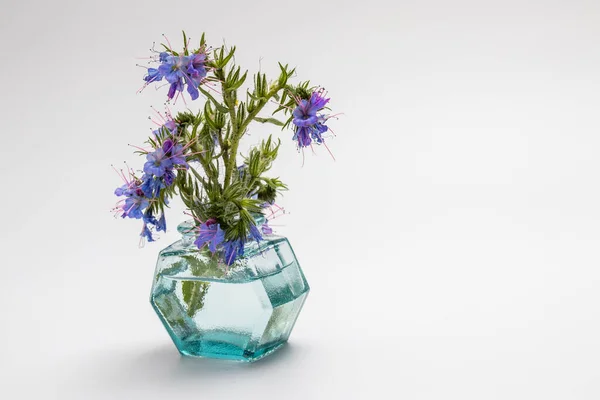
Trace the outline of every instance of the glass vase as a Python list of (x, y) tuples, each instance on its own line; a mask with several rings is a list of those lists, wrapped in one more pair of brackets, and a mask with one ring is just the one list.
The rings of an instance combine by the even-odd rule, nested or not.
[[(183, 237), (159, 253), (150, 299), (152, 305), (180, 353), (186, 356), (217, 358), (244, 361), (254, 361), (271, 353), (283, 345), (288, 339), (309, 291), (309, 287), (287, 238), (275, 235), (264, 235), (264, 241), (247, 243), (243, 254), (228, 268), (207, 249), (199, 250), (194, 244), (193, 223), (189, 221), (179, 225), (178, 230)], [(264, 222), (261, 216), (256, 221), (259, 226)]]

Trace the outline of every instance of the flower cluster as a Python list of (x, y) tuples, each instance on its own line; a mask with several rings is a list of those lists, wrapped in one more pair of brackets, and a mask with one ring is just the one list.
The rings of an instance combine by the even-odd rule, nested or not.
[(153, 215), (153, 209), (149, 206), (160, 197), (161, 191), (172, 186), (176, 177), (175, 170), (180, 168), (185, 169), (189, 168), (184, 151), (184, 146), (176, 142), (174, 136), (164, 140), (161, 146), (146, 154), (147, 161), (144, 165), (142, 179), (138, 178), (132, 173), (129, 179), (123, 176), (125, 184), (115, 190), (115, 195), (124, 197), (117, 206), (117, 210), (123, 218), (143, 219), (143, 227), (141, 236), (152, 242), (153, 238), (149, 226), (154, 226), (157, 232), (166, 230), (164, 211), (158, 219)]
[(146, 195), (144, 187), (147, 183), (146, 178), (140, 180), (132, 172), (129, 180), (123, 174), (123, 179), (125, 180), (125, 184), (114, 191), (115, 195), (125, 198), (120, 200), (115, 208), (116, 212), (123, 218), (143, 219), (143, 225), (140, 236), (146, 239), (150, 242), (154, 241), (149, 225), (155, 226), (156, 231), (166, 231), (166, 224), (164, 212), (158, 220), (153, 214), (150, 205), (153, 200)]
[(232, 265), (235, 260), (243, 255), (245, 244), (249, 241), (253, 240), (259, 243), (263, 238), (263, 234), (267, 235), (272, 233), (272, 229), (267, 224), (267, 220), (262, 226), (262, 233), (254, 224), (250, 225), (250, 229), (249, 236), (245, 238), (241, 238), (233, 240), (225, 240), (225, 232), (216, 219), (212, 218), (198, 225), (198, 234), (194, 244), (200, 249), (208, 246), (209, 251), (214, 254), (220, 251), (223, 251), (223, 258), (227, 266)]
[[(140, 236), (147, 241), (154, 241), (153, 232), (166, 231), (165, 208), (172, 196), (179, 196), (195, 221), (195, 245), (201, 250), (221, 259), (229, 267), (242, 255), (247, 244), (261, 241), (274, 232), (268, 224), (282, 209), (275, 204), (276, 198), (288, 187), (277, 177), (267, 176), (277, 156), (281, 142), (271, 136), (242, 155), (244, 163), (239, 167), (240, 143), (252, 123), (268, 123), (285, 129), (291, 127), (294, 133), (293, 138), (299, 148), (324, 143), (324, 134), (331, 130), (327, 125), (330, 116), (325, 111), (330, 100), (323, 89), (312, 87), (308, 81), (293, 85), (288, 82), (295, 74), (295, 70), (279, 63), (280, 73), (276, 79), (268, 80), (266, 74), (260, 71), (254, 74), (253, 87), (247, 87), (248, 72), (235, 65), (235, 47), (222, 46), (215, 49), (207, 45), (203, 34), (196, 50), (189, 49), (190, 41), (183, 32), (183, 51), (174, 51), (167, 38), (162, 52), (155, 51), (149, 62), (158, 64), (146, 69), (143, 88), (153, 83), (166, 81), (168, 99), (175, 99), (186, 90), (194, 101), (202, 94), (207, 98), (205, 103), (196, 114), (189, 109), (172, 116), (169, 109), (163, 114), (156, 112), (160, 120), (150, 119), (158, 126), (148, 138), (149, 148), (137, 148), (145, 158), (142, 170), (137, 174), (130, 170), (127, 177), (121, 172), (125, 184), (114, 191), (120, 198), (116, 211), (124, 218), (142, 220), (143, 224)], [(279, 107), (270, 115), (263, 114), (266, 105), (277, 103)], [(287, 120), (282, 121), (274, 117), (281, 110)], [(256, 218), (260, 213), (265, 222), (257, 225)], [(246, 96), (238, 95), (242, 89)]]
[(130, 218), (139, 219), (143, 217), (143, 211), (149, 206), (149, 200), (147, 199), (141, 186), (142, 182), (134, 176), (129, 179), (123, 177), (125, 184), (114, 191), (115, 195), (120, 197), (124, 196), (124, 199), (120, 200), (115, 208), (118, 213), (124, 218)]
[(148, 68), (147, 74), (144, 78), (147, 84), (160, 81), (164, 78), (170, 85), (167, 97), (172, 100), (177, 92), (182, 92), (187, 85), (187, 90), (193, 101), (199, 97), (198, 88), (207, 74), (207, 70), (206, 66), (207, 60), (207, 56), (202, 49), (194, 53), (189, 55), (182, 55), (170, 54), (166, 52), (160, 52), (158, 60), (161, 64), (156, 68)]
[(292, 111), (293, 119), (292, 121), (295, 126), (295, 132), (293, 138), (296, 141), (299, 148), (308, 147), (314, 141), (318, 144), (322, 144), (324, 141), (322, 134), (326, 132), (329, 128), (324, 124), (328, 121), (329, 116), (321, 112), (326, 106), (330, 99), (324, 97), (322, 90), (312, 92), (309, 99), (302, 99), (298, 101), (298, 106)]

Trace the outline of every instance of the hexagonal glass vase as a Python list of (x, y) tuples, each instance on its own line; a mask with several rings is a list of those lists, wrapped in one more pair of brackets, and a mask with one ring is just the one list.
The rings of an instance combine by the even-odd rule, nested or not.
[[(245, 361), (255, 361), (275, 351), (287, 341), (309, 291), (309, 287), (287, 238), (275, 235), (265, 235), (264, 240), (259, 243), (254, 242), (247, 245), (243, 255), (228, 269), (206, 250), (199, 251), (193, 242), (192, 222), (186, 222), (177, 227), (183, 238), (164, 249), (159, 254), (151, 295), (151, 303), (180, 353), (187, 356), (218, 358)], [(256, 223), (263, 223), (260, 216)]]

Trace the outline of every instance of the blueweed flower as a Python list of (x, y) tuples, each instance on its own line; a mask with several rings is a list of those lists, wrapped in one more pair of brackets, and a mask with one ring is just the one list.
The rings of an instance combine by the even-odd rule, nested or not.
[(157, 221), (155, 216), (153, 214), (151, 209), (147, 209), (144, 213), (143, 216), (143, 220), (144, 224), (156, 225)]
[(303, 148), (301, 147), (306, 147), (310, 146), (311, 142), (311, 128), (309, 127), (298, 127), (296, 130), (292, 139), (297, 142), (298, 147)]
[(225, 263), (229, 266), (233, 264), (237, 258), (242, 256), (244, 252), (244, 248), (245, 242), (240, 239), (236, 240), (223, 242), (224, 254), (224, 259)]
[(186, 158), (184, 154), (184, 148), (182, 145), (175, 143), (170, 139), (166, 139), (163, 143), (162, 149), (166, 155), (173, 165), (181, 165), (187, 168), (188, 166)]
[(265, 219), (265, 222), (262, 224), (261, 229), (263, 234), (266, 235), (270, 235), (273, 233), (273, 229), (268, 225), (268, 219)]
[(199, 228), (198, 236), (194, 243), (199, 249), (208, 244), (209, 250), (213, 253), (217, 252), (217, 247), (224, 242), (225, 234), (218, 223), (215, 219), (209, 219), (201, 224)]
[(146, 197), (150, 198), (154, 198), (159, 197), (160, 190), (167, 186), (165, 182), (164, 175), (162, 179), (154, 176), (151, 174), (145, 174), (143, 177), (143, 182), (140, 187)]
[(146, 174), (153, 175), (157, 177), (162, 177), (165, 173), (167, 169), (171, 168), (172, 162), (161, 147), (152, 152), (147, 153), (147, 161), (144, 165), (144, 171)]
[(155, 241), (152, 235), (152, 233), (147, 224), (145, 222), (143, 225), (142, 231), (140, 234), (141, 237), (146, 239), (148, 242), (152, 242)]
[(161, 231), (166, 232), (166, 222), (164, 213), (161, 213), (161, 217), (158, 219), (154, 216), (151, 209), (147, 209), (143, 215), (143, 228), (141, 236), (146, 238), (150, 242), (154, 241), (152, 235), (152, 231), (149, 226), (154, 226), (157, 232)]
[(157, 129), (153, 131), (153, 133), (156, 137), (161, 138), (170, 136), (172, 137), (177, 135), (178, 133), (178, 124), (174, 121), (171, 119), (167, 119), (166, 122)]
[(206, 66), (207, 60), (207, 56), (202, 49), (188, 56), (180, 55), (172, 55), (165, 52), (160, 53), (159, 58), (160, 65), (156, 68), (148, 68), (147, 73), (144, 79), (147, 83), (156, 82), (164, 79), (170, 84), (168, 94), (168, 99), (174, 99), (176, 92), (182, 92), (187, 85), (187, 92), (193, 100), (197, 99), (199, 95), (198, 87), (206, 76), (207, 72)]
[(143, 78), (148, 84), (153, 82), (157, 82), (162, 80), (163, 76), (158, 69), (154, 68), (148, 68), (147, 73), (147, 75)]
[(261, 233), (257, 226), (254, 224), (250, 224), (250, 237), (254, 240), (258, 242), (262, 240), (263, 238)]
[(137, 188), (126, 194), (127, 197), (120, 207), (122, 211), (121, 215), (123, 218), (130, 217), (128, 218), (141, 219), (143, 216), (143, 210), (147, 208), (149, 204), (149, 200), (144, 196), (143, 191), (139, 188)]
[(124, 184), (124, 185), (116, 189), (115, 188), (114, 194), (117, 196), (130, 196), (135, 187), (130, 184)]
[(207, 59), (206, 54), (199, 52), (193, 54), (189, 56), (189, 62), (187, 67), (187, 71), (190, 77), (193, 81), (199, 85), (204, 78), (205, 78), (207, 74), (206, 65)]
[(330, 99), (324, 97), (322, 89), (313, 92), (308, 100), (304, 99), (299, 101), (297, 107), (292, 111), (293, 117), (292, 121), (296, 128), (294, 133), (293, 140), (296, 141), (299, 148), (308, 147), (314, 141), (318, 144), (325, 143), (322, 134), (326, 132), (328, 128), (325, 124), (329, 116), (319, 112), (326, 106)]
[(323, 109), (329, 101), (330, 99), (322, 96), (323, 92), (319, 90), (312, 93), (309, 100), (300, 100), (299, 104), (293, 111), (293, 123), (299, 127), (307, 127), (316, 124), (318, 119), (317, 112)]
[(173, 183), (175, 179), (175, 174), (172, 169), (168, 169), (165, 173), (163, 177), (162, 177), (164, 182), (166, 186), (171, 186)]
[(163, 212), (155, 225), (157, 231), (161, 231), (166, 232), (166, 221), (164, 212)]

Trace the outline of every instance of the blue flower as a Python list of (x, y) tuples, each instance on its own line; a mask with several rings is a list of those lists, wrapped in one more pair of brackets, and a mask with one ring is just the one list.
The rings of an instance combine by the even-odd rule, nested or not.
[(163, 77), (163, 76), (158, 69), (152, 68), (148, 68), (147, 73), (147, 75), (142, 79), (148, 83), (161, 81)]
[(137, 219), (141, 219), (143, 216), (143, 210), (149, 205), (149, 201), (144, 197), (143, 198), (143, 193), (137, 193), (127, 198), (122, 206), (122, 217), (125, 218), (127, 217)]
[(141, 181), (134, 177), (132, 180), (114, 191), (115, 195), (119, 196), (125, 196), (125, 199), (122, 199), (115, 208), (123, 218), (133, 218), (138, 219), (142, 218), (144, 209), (146, 209), (149, 204), (149, 200), (145, 196), (143, 191), (140, 187)]
[(172, 165), (172, 163), (165, 153), (162, 148), (158, 148), (153, 152), (147, 153), (147, 161), (144, 166), (144, 173), (153, 175), (157, 177), (160, 177), (164, 175), (167, 169), (169, 169)]
[(175, 95), (175, 94), (178, 90), (179, 92), (183, 91), (184, 85), (185, 84), (181, 81), (178, 81), (171, 84), (167, 95), (169, 99), (172, 99)]
[(268, 225), (268, 219), (265, 219), (265, 222), (262, 224), (261, 229), (263, 234), (266, 235), (271, 235), (273, 232), (272, 228)]
[(147, 209), (143, 215), (144, 229), (149, 229), (148, 225), (151, 225), (155, 227), (157, 232), (161, 231), (166, 232), (166, 224), (165, 215), (163, 212), (158, 220), (157, 220), (150, 209)]
[(311, 131), (312, 131), (310, 127), (299, 127), (295, 132), (293, 137), (292, 139), (297, 142), (299, 148), (300, 147), (306, 147), (310, 145), (311, 143)]
[[(168, 98), (172, 99), (177, 91), (182, 92), (187, 84), (187, 90), (193, 100), (197, 99), (199, 95), (198, 87), (205, 76), (207, 72), (205, 66), (207, 56), (203, 53), (196, 53), (189, 56), (178, 56), (168, 55), (162, 56), (159, 60), (161, 63), (156, 71), (152, 70), (152, 76), (163, 77), (170, 83)], [(151, 74), (150, 69), (146, 78), (150, 79)]]
[(144, 224), (156, 225), (157, 221), (155, 217), (152, 213), (152, 209), (148, 209), (144, 212), (143, 216), (143, 220)]
[(161, 138), (163, 137), (174, 136), (178, 134), (178, 124), (174, 121), (169, 119), (167, 122), (157, 129), (153, 131), (153, 134), (157, 137)]
[(217, 252), (217, 247), (224, 242), (225, 233), (220, 227), (217, 221), (213, 219), (210, 219), (200, 225), (198, 237), (194, 243), (199, 249), (206, 245), (208, 242), (209, 250), (213, 253)]
[(324, 108), (330, 99), (321, 96), (322, 92), (320, 91), (314, 91), (309, 100), (301, 100), (297, 107), (293, 111), (292, 113), (294, 117), (292, 122), (299, 127), (307, 127), (313, 125), (318, 122), (317, 112)]
[(185, 155), (183, 154), (184, 150), (183, 146), (178, 144), (173, 143), (172, 139), (168, 139), (163, 142), (162, 149), (169, 159), (173, 165), (181, 165), (187, 168), (188, 166)]
[(245, 242), (239, 239), (238, 240), (228, 241), (223, 243), (224, 253), (224, 259), (225, 263), (229, 266), (233, 264), (237, 258), (242, 256), (244, 252), (244, 248)]
[(298, 105), (293, 111), (293, 122), (296, 127), (293, 139), (300, 148), (310, 146), (313, 140), (319, 144), (324, 142), (322, 135), (329, 128), (324, 124), (327, 120), (328, 116), (324, 114), (317, 113), (324, 108), (330, 99), (322, 96), (323, 91), (319, 90), (313, 92), (308, 100), (301, 100)]
[(161, 216), (155, 225), (157, 231), (161, 231), (166, 232), (166, 221), (164, 211), (161, 215)]
[(200, 84), (203, 78), (207, 76), (206, 65), (206, 54), (202, 53), (195, 53), (189, 56), (189, 61), (187, 71), (191, 79), (198, 85)]
[(175, 174), (172, 169), (167, 169), (169, 170), (166, 170), (164, 175), (163, 178), (165, 185), (168, 187), (172, 185), (175, 179)]
[(253, 223), (251, 224), (250, 225), (250, 237), (254, 240), (258, 242), (262, 240), (263, 238), (261, 233), (257, 226)]
[(155, 241), (152, 235), (152, 233), (147, 224), (144, 224), (143, 227), (142, 231), (140, 235), (142, 237), (147, 239), (149, 243)]
[(316, 114), (317, 110), (313, 108), (307, 100), (301, 100), (297, 107), (292, 111), (293, 117), (293, 122), (296, 126), (301, 127), (306, 127), (314, 124), (317, 122), (317, 118)]
[(172, 56), (168, 55), (163, 58), (162, 63), (158, 68), (158, 72), (171, 84), (176, 83), (182, 80), (184, 76), (184, 70), (189, 62), (189, 58), (184, 56)]
[(133, 188), (132, 188), (131, 184), (126, 184), (122, 186), (116, 189), (115, 188), (114, 194), (117, 196), (131, 196)]
[(143, 177), (143, 182), (140, 187), (146, 197), (151, 198), (155, 198), (159, 196), (160, 190), (166, 187), (164, 180), (164, 175), (163, 179), (157, 178), (150, 174), (145, 174)]

